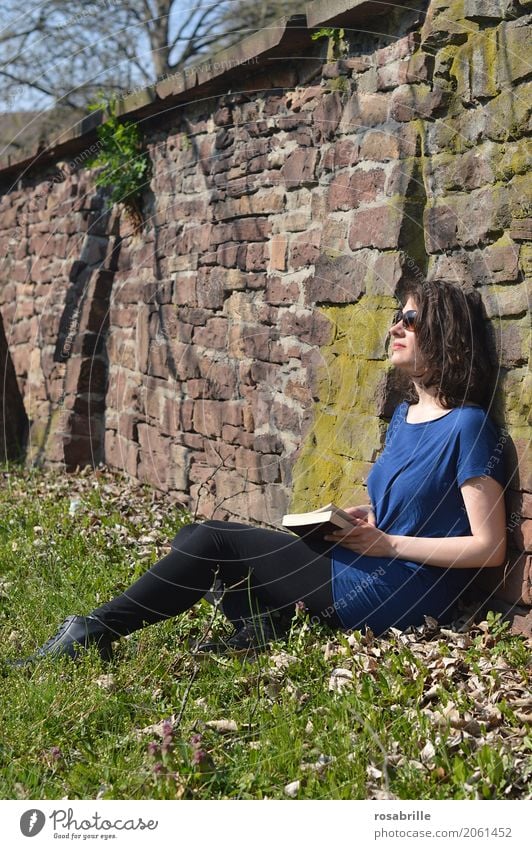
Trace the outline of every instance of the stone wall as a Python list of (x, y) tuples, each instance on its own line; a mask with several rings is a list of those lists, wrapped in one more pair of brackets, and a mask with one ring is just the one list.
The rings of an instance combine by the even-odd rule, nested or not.
[[(168, 80), (121, 103), (121, 110), (141, 122), (154, 171), (144, 197), (145, 226), (137, 232), (120, 207), (111, 210), (83, 160), (94, 141), (94, 118), (30, 162), (5, 164), (0, 210), (2, 256), (0, 306), (11, 358), (30, 425), (28, 459), (75, 466), (103, 462), (166, 491), (203, 516), (230, 517), (276, 524), (287, 507), (309, 509), (334, 498), (345, 503), (363, 497), (363, 482), (378, 451), (398, 392), (386, 363), (385, 340), (399, 284), (410, 275), (451, 279), (480, 287), (492, 329), (499, 380), (492, 413), (508, 431), (506, 454), (515, 471), (508, 498), (512, 566), (502, 591), (509, 600), (529, 603), (532, 512), (530, 469), (524, 462), (529, 437), (527, 284), (532, 269), (529, 160), (530, 106), (529, 21), (524, 0), (441, 0), (392, 10), (375, 2), (310, 4), (306, 17), (281, 21), (277, 34), (258, 34), (207, 70)], [(326, 47), (310, 40), (312, 28), (330, 24), (345, 27), (346, 52), (335, 63), (323, 64)], [(501, 574), (489, 576), (501, 591)]]

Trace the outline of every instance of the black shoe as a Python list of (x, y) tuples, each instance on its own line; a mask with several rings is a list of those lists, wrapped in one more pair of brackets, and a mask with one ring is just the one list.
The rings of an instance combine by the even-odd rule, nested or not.
[(273, 619), (268, 613), (255, 617), (242, 620), (242, 625), (235, 628), (232, 634), (226, 639), (201, 643), (195, 646), (195, 653), (202, 654), (212, 653), (217, 654), (255, 654), (266, 650), (272, 642), (282, 639), (286, 635), (287, 629), (286, 624), (280, 619)]
[(60, 656), (67, 656), (74, 659), (91, 645), (96, 645), (99, 653), (103, 660), (110, 660), (112, 656), (112, 648), (111, 644), (113, 637), (112, 633), (96, 618), (89, 616), (88, 617), (72, 615), (65, 619), (53, 636), (37, 649), (35, 653), (27, 658), (9, 662), (9, 666), (22, 667), (49, 655)]

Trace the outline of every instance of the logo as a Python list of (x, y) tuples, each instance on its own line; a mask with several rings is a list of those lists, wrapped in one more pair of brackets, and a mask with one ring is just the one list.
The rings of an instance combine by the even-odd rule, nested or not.
[(41, 811), (37, 809), (30, 809), (21, 816), (20, 823), (20, 828), (23, 835), (27, 837), (33, 837), (40, 833), (45, 824), (46, 820), (45, 814)]

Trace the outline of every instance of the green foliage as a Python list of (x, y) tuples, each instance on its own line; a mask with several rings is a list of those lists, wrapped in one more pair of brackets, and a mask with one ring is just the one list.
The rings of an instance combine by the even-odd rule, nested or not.
[(101, 102), (91, 105), (91, 111), (102, 109), (109, 116), (106, 121), (97, 128), (99, 151), (88, 163), (90, 167), (98, 167), (102, 168), (96, 179), (97, 185), (111, 188), (110, 203), (123, 203), (138, 210), (138, 202), (150, 176), (150, 162), (148, 154), (143, 148), (142, 138), (138, 125), (130, 121), (121, 122), (116, 115), (116, 102), (112, 100), (108, 102)]
[(311, 35), (312, 40), (316, 41), (324, 38), (328, 38), (327, 62), (330, 63), (342, 57), (347, 52), (347, 46), (344, 40), (345, 31), (342, 27), (338, 29), (329, 27), (325, 27), (318, 30)]
[(326, 28), (322, 28), (314, 32), (311, 36), (312, 40), (318, 40), (324, 38), (330, 38), (338, 45), (344, 37), (345, 33), (344, 29)]

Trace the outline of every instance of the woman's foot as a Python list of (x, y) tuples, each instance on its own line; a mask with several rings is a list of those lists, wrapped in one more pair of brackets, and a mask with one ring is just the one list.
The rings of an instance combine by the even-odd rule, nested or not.
[(74, 659), (91, 645), (95, 645), (103, 660), (110, 660), (112, 656), (112, 640), (117, 637), (95, 617), (71, 615), (64, 620), (58, 628), (55, 634), (40, 647), (36, 650), (34, 654), (26, 658), (10, 662), (10, 666), (21, 667), (36, 661), (49, 655), (60, 656), (66, 656)]
[(282, 639), (286, 635), (288, 628), (282, 619), (274, 619), (268, 614), (244, 619), (239, 627), (235, 627), (233, 633), (226, 639), (207, 641), (197, 644), (194, 650), (194, 654), (219, 654), (258, 653), (266, 650), (272, 642)]

